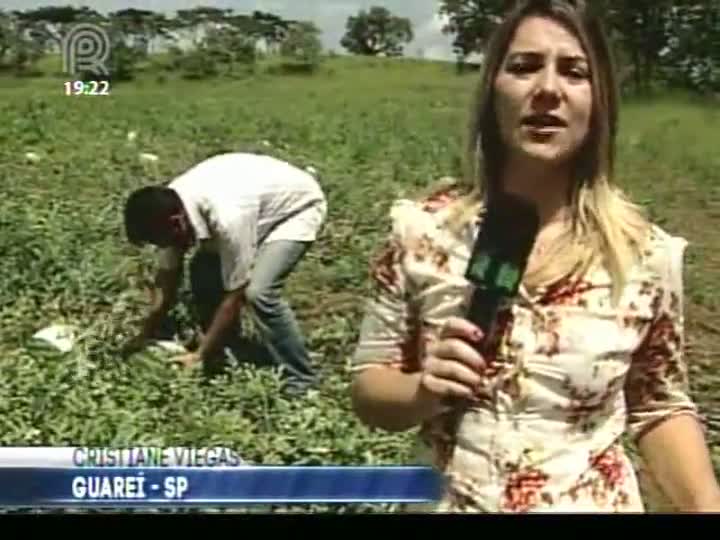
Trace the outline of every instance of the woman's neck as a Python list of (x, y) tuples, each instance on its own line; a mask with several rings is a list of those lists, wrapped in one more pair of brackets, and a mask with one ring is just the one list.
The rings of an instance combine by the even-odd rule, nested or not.
[(566, 167), (553, 168), (535, 162), (522, 164), (518, 163), (508, 165), (505, 170), (502, 179), (503, 190), (527, 199), (536, 205), (539, 215), (541, 227), (560, 221), (564, 221), (569, 218), (569, 212), (570, 208), (568, 198), (571, 176)]

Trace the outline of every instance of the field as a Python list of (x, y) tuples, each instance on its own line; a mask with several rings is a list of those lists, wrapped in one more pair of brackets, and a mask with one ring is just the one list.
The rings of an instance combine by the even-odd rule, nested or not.
[[(405, 463), (409, 455), (412, 433), (391, 435), (362, 428), (350, 410), (347, 369), (362, 311), (368, 260), (387, 228), (387, 210), (393, 198), (425, 189), (432, 180), (459, 172), (460, 147), (475, 75), (455, 76), (452, 65), (407, 61), (335, 59), (314, 77), (261, 74), (251, 79), (220, 82), (159, 82), (150, 79), (115, 87), (110, 97), (63, 97), (61, 79), (0, 80), (2, 117), (0, 225), (0, 445), (142, 445), (233, 446), (248, 462), (298, 464), (360, 464)], [(152, 182), (166, 181), (204, 157), (219, 150), (262, 150), (318, 170), (329, 200), (329, 220), (321, 236), (289, 284), (288, 296), (298, 313), (324, 380), (320, 394), (294, 403), (280, 399), (272, 372), (243, 364), (220, 378), (206, 379), (144, 356), (126, 363), (118, 360), (117, 349), (143, 316), (147, 297), (142, 287), (151, 275), (153, 251), (132, 249), (125, 242), (121, 219), (122, 202), (130, 189)], [(694, 394), (707, 417), (716, 466), (720, 470), (720, 376), (714, 364), (720, 330), (720, 304), (715, 288), (720, 269), (720, 187), (717, 177), (720, 161), (714, 137), (720, 129), (720, 108), (681, 96), (665, 96), (649, 101), (628, 101), (623, 105), (619, 151), (619, 175), (625, 188), (648, 207), (659, 224), (690, 240), (686, 270), (689, 360)], [(27, 344), (34, 331), (60, 321), (83, 328), (77, 348), (66, 355), (40, 354)], [(137, 157), (142, 151), (160, 156), (156, 166), (142, 165)], [(328, 510), (350, 512), (373, 510), (368, 506), (342, 506)], [(189, 323), (187, 308), (181, 304), (178, 317)], [(27, 160), (25, 152), (36, 152), (38, 161)], [(137, 131), (137, 140), (128, 142), (128, 131)]]

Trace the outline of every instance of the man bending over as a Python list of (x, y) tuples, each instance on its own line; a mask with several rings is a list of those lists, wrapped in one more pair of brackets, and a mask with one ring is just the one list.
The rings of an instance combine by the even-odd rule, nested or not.
[(286, 374), (288, 394), (301, 394), (316, 382), (316, 375), (311, 365), (294, 312), (281, 296), (286, 280), (316, 238), (327, 214), (327, 203), (322, 189), (312, 175), (285, 162), (268, 156), (242, 153), (228, 153), (215, 156), (199, 163), (165, 186), (148, 186), (130, 193), (125, 206), (125, 224), (128, 240), (134, 245), (150, 244), (159, 247), (159, 266), (153, 303), (139, 334), (126, 345), (125, 353), (137, 351), (150, 339), (154, 337), (176, 299), (185, 254), (193, 247), (198, 248), (190, 263), (190, 277), (193, 300), (197, 307), (204, 333), (198, 350), (177, 359), (188, 366), (208, 360), (221, 350), (239, 323), (239, 310), (246, 304), (250, 305), (271, 353)]

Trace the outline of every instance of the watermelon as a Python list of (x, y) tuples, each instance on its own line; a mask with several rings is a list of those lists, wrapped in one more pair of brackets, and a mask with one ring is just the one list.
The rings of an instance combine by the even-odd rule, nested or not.
[(35, 333), (29, 341), (26, 347), (29, 352), (33, 352), (45, 354), (65, 354), (71, 352), (76, 344), (78, 332), (76, 328), (70, 325), (60, 324), (53, 324), (42, 329)]

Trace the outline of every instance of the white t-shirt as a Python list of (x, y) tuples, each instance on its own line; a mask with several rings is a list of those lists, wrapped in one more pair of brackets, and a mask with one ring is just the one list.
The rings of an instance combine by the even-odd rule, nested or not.
[[(260, 245), (277, 240), (314, 241), (326, 217), (327, 203), (321, 187), (312, 175), (290, 164), (269, 156), (239, 153), (230, 153), (212, 157), (198, 164), (178, 177), (167, 186), (180, 196), (201, 247), (218, 252), (221, 260), (223, 282), (226, 290), (235, 290), (247, 284), (254, 258)], [(160, 249), (159, 261), (162, 268), (177, 268), (181, 263), (181, 254), (174, 248)]]

